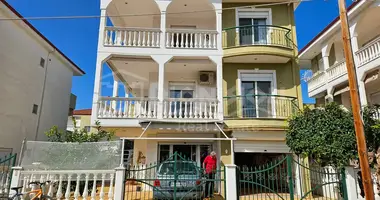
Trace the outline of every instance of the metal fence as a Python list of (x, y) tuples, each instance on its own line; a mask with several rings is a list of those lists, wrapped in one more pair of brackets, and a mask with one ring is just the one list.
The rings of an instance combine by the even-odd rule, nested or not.
[(12, 174), (12, 167), (15, 166), (16, 162), (16, 154), (10, 154), (2, 158), (0, 158), (0, 198), (3, 198), (8, 197), (8, 196), (10, 189)]

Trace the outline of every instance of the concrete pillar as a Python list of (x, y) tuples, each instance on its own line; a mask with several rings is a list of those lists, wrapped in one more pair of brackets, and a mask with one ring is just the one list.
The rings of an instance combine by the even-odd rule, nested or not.
[(325, 103), (329, 103), (334, 102), (333, 89), (332, 88), (328, 88), (327, 91), (327, 95), (325, 97)]
[(345, 170), (346, 186), (347, 186), (346, 190), (347, 192), (348, 200), (357, 200), (358, 198), (357, 190), (356, 179), (357, 176), (356, 175), (353, 167), (346, 167)]
[(323, 66), (320, 66), (320, 71), (325, 71), (330, 67), (329, 64), (329, 55), (332, 44), (327, 44), (323, 46), (321, 51), (322, 55), (323, 62)]
[[(24, 169), (20, 166), (16, 166), (18, 167), (12, 167), (13, 172), (12, 175), (11, 179), (10, 188), (15, 187), (16, 187), (20, 186), (21, 176), (21, 171)], [(9, 197), (11, 197), (15, 194), (17, 193), (13, 190), (12, 190), (10, 191), (9, 192)], [(20, 191), (21, 193), (21, 190)]]
[(125, 187), (125, 167), (121, 167), (123, 166), (116, 168), (115, 169), (115, 173), (116, 171), (115, 177), (115, 181), (114, 196), (114, 200), (122, 200), (124, 199)]
[(173, 56), (168, 56), (164, 55), (166, 56), (152, 56), (153, 59), (157, 62), (159, 66), (158, 73), (158, 95), (158, 99), (157, 116), (158, 119), (162, 119), (163, 117), (163, 107), (165, 80), (165, 65), (172, 57)]
[(237, 166), (233, 164), (227, 164), (226, 166), (225, 164), (226, 175), (225, 179), (226, 189), (226, 199), (237, 199), (237, 186), (236, 171)]
[(217, 69), (216, 72), (216, 81), (217, 95), (217, 99), (219, 104), (218, 109), (218, 118), (219, 120), (223, 120), (223, 89), (222, 91), (223, 85), (223, 71), (222, 64), (223, 66), (222, 56), (209, 56), (209, 59), (213, 61), (215, 64)]
[(364, 81), (363, 81), (359, 79), (360, 77), (358, 76), (358, 89), (360, 101), (360, 103), (362, 107), (367, 105), (368, 103), (367, 101), (366, 90)]

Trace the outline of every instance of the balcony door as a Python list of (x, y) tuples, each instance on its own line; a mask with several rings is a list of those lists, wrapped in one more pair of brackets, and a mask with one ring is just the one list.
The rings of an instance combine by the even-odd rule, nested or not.
[(241, 45), (262, 44), (266, 44), (267, 42), (267, 28), (266, 23), (267, 19), (265, 18), (239, 18), (239, 29), (240, 43)]
[(174, 101), (176, 102), (171, 105), (171, 112), (173, 116), (171, 117), (179, 117), (181, 114), (181, 117), (185, 117), (185, 111), (190, 112), (190, 103), (185, 99), (190, 99), (194, 98), (194, 93), (195, 83), (190, 82), (188, 83), (170, 83), (170, 87), (169, 96), (172, 99), (178, 99), (178, 101)]
[(268, 74), (262, 73), (264, 74), (248, 73), (240, 73), (241, 83), (241, 96), (242, 114), (244, 118), (270, 118), (274, 117), (275, 109), (274, 111), (275, 104), (274, 97), (273, 95), (275, 90), (274, 85), (273, 74)]

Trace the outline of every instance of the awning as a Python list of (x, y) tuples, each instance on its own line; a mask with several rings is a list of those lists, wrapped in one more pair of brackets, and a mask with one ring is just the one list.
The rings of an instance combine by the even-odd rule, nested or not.
[(242, 141), (238, 140), (234, 142), (234, 150), (235, 152), (256, 153), (290, 153), (290, 148), (286, 145), (285, 141), (264, 141), (266, 142), (260, 141), (248, 141), (244, 140)]

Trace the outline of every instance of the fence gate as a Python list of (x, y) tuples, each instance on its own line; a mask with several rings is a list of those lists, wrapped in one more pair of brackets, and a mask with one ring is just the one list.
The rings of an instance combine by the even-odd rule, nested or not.
[(8, 197), (10, 190), (10, 186), (12, 175), (12, 167), (15, 166), (16, 160), (16, 154), (10, 154), (2, 158), (0, 158), (0, 199), (3, 198), (8, 198)]
[(124, 199), (134, 200), (139, 199), (170, 199), (179, 200), (186, 199), (203, 200), (204, 198), (213, 199), (224, 199), (225, 195), (225, 170), (223, 166), (209, 174), (205, 173), (203, 168), (197, 165), (197, 163), (175, 152), (171, 157), (160, 163), (156, 163), (152, 164), (135, 166), (128, 167), (126, 171), (125, 192)]
[(264, 165), (252, 167), (238, 167), (237, 174), (237, 183), (238, 199), (246, 200), (281, 200), (298, 200), (307, 199), (330, 200), (348, 200), (347, 195), (344, 172), (335, 172), (332, 168), (308, 167), (293, 159), (292, 155), (288, 155), (281, 158), (276, 161), (267, 163)]

